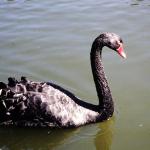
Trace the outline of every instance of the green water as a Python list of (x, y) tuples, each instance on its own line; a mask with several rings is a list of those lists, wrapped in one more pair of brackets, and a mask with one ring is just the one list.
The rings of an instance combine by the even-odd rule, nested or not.
[(106, 31), (118, 33), (123, 38), (125, 50), (127, 54), (128, 59), (124, 60), (120, 58), (117, 54), (105, 48), (103, 52), (103, 61), (108, 80), (115, 103), (115, 113), (113, 118), (103, 123), (99, 123), (90, 125), (75, 129), (63, 130), (6, 128), (0, 128), (0, 150), (67, 150), (74, 150), (78, 149), (93, 150), (150, 150), (150, 84), (150, 46), (149, 42), (150, 36), (150, 0), (100, 0), (82, 0), (78, 1), (72, 0), (46, 0), (42, 1), (34, 0), (0, 0), (0, 81), (7, 82), (7, 77), (12, 76), (18, 78), (23, 75), (32, 80), (41, 81), (54, 81), (65, 87), (80, 97), (91, 103), (97, 104), (97, 99), (90, 66), (89, 55), (92, 42), (100, 33)]

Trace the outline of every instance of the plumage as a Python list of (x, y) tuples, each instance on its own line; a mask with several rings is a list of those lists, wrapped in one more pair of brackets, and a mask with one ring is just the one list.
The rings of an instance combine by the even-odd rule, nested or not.
[(97, 93), (99, 100), (99, 105), (95, 105), (85, 102), (78, 98), (73, 94), (69, 91), (51, 82), (36, 82), (28, 80), (26, 77), (21, 77), (21, 80), (19, 81), (12, 77), (8, 77), (8, 83), (6, 84), (0, 81), (0, 125), (7, 126), (12, 126), (35, 127), (57, 127), (61, 128), (76, 127), (86, 124), (93, 123), (100, 121), (106, 120), (113, 115), (114, 106), (110, 90), (106, 79), (101, 61), (101, 51), (103, 46), (107, 46), (116, 51), (121, 46), (122, 42), (121, 38), (117, 35), (112, 33), (105, 33), (97, 37), (93, 43), (91, 51), (91, 64), (94, 80), (96, 87)]

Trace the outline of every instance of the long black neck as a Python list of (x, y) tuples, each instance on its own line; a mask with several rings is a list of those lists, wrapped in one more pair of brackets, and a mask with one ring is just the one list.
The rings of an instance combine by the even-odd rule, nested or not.
[(107, 115), (112, 116), (114, 110), (114, 106), (112, 97), (110, 89), (108, 85), (108, 83), (105, 75), (104, 70), (102, 63), (101, 56), (103, 46), (102, 42), (98, 42), (96, 39), (93, 43), (91, 50), (90, 56), (91, 60), (91, 64), (93, 76), (97, 92), (97, 93), (99, 100), (99, 111), (104, 110), (109, 114)]

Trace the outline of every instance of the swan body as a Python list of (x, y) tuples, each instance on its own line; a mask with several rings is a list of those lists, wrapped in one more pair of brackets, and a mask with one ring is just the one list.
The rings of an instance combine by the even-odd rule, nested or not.
[(104, 72), (101, 60), (101, 51), (104, 46), (106, 46), (114, 50), (119, 53), (122, 57), (126, 57), (122, 47), (123, 42), (119, 36), (113, 33), (104, 33), (97, 37), (94, 42), (92, 46), (90, 55), (91, 59), (91, 64), (93, 76), (99, 100), (99, 105), (94, 105), (83, 101), (67, 90), (53, 83), (49, 82), (36, 82), (28, 80), (26, 77), (21, 77), (21, 81), (18, 81), (14, 78), (8, 78), (8, 83), (6, 84), (0, 81), (0, 126), (12, 126), (35, 127), (57, 127), (62, 128), (77, 127), (86, 124), (98, 122), (106, 120), (113, 115), (114, 110), (114, 106), (111, 94)]
[(3, 122), (1, 122), (1, 125), (5, 125), (26, 126), (39, 126), (46, 127), (44, 126), (55, 127), (67, 127), (80, 126), (84, 124), (92, 122), (96, 122), (97, 116), (100, 114), (97, 112), (81, 106), (77, 103), (79, 102), (80, 104), (80, 100), (73, 95), (73, 94), (57, 85), (53, 83), (47, 82), (36, 82), (30, 81), (26, 79), (25, 78), (26, 82), (20, 81), (21, 82), (15, 81), (15, 79), (13, 78), (8, 78), (14, 80), (15, 87), (11, 87), (7, 85), (7, 91), (5, 87), (5, 89), (1, 89), (1, 99), (5, 99), (6, 100), (1, 100), (1, 110), (4, 110), (0, 114), (1, 119), (4, 118)]

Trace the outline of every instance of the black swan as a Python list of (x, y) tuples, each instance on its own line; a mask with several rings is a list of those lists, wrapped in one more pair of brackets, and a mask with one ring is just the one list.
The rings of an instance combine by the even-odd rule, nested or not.
[(101, 60), (102, 47), (106, 46), (115, 51), (124, 58), (126, 58), (126, 55), (123, 50), (123, 42), (121, 38), (117, 35), (113, 33), (103, 33), (96, 38), (93, 42), (90, 55), (92, 72), (96, 88), (99, 101), (99, 105), (94, 105), (83, 101), (67, 90), (53, 83), (49, 82), (34, 82), (26, 79), (26, 77), (21, 77), (21, 81), (17, 81), (15, 78), (9, 77), (8, 80), (8, 85), (0, 81), (0, 126), (10, 126), (33, 127), (54, 127), (63, 128), (76, 127), (91, 123), (100, 122), (109, 119), (113, 115), (114, 109), (114, 105), (112, 97), (104, 72)]

